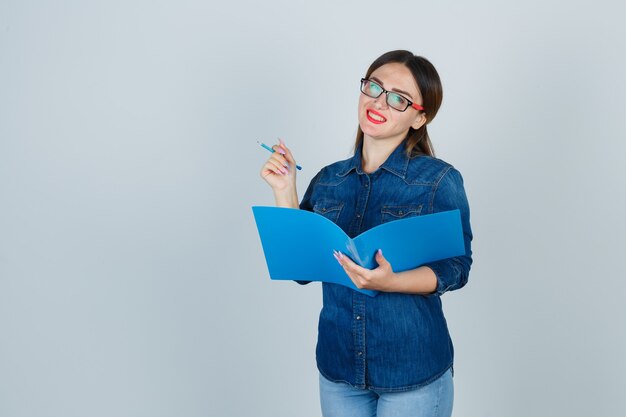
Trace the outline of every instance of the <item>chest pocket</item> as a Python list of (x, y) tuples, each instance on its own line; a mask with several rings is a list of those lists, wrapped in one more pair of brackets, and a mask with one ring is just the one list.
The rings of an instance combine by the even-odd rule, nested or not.
[(422, 204), (417, 205), (413, 205), (393, 206), (386, 205), (381, 208), (382, 223), (393, 221), (420, 215), (422, 208)]
[(322, 200), (315, 203), (313, 210), (314, 212), (323, 216), (336, 223), (344, 204), (343, 202), (335, 202), (326, 200)]

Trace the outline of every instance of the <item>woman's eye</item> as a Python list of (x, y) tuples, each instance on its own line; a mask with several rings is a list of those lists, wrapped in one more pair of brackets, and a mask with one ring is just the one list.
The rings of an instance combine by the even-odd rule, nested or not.
[(403, 98), (403, 97), (396, 94), (390, 94), (390, 98), (393, 104), (398, 105), (402, 105), (406, 104), (406, 99)]
[(369, 88), (371, 93), (374, 94), (378, 95), (379, 94), (382, 92), (382, 88), (378, 85), (373, 83), (370, 83)]

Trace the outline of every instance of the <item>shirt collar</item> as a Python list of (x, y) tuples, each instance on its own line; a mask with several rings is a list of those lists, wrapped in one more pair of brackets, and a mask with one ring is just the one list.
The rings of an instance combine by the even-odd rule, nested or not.
[[(385, 162), (380, 167), (380, 169), (384, 169), (389, 172), (403, 179), (405, 178), (409, 163), (409, 159), (406, 155), (405, 148), (405, 142), (403, 140), (389, 156)], [(359, 174), (363, 174), (362, 165), (362, 144), (357, 148), (353, 157), (348, 160), (344, 170), (343, 170), (336, 175), (344, 177), (354, 169)]]

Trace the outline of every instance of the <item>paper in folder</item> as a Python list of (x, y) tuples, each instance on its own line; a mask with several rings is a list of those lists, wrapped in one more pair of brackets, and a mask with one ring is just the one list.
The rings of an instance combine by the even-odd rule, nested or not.
[(333, 256), (333, 250), (338, 250), (349, 256), (354, 262), (366, 268), (371, 269), (376, 267), (375, 252), (381, 248), (385, 257), (390, 263), (395, 273), (415, 268), (426, 263), (461, 255), (465, 253), (463, 234), (459, 210), (446, 211), (387, 222), (372, 228), (352, 239), (348, 237), (342, 229), (330, 220), (316, 213), (304, 210), (289, 208), (254, 206), (252, 208), (269, 272), (270, 278), (274, 280), (290, 280), (319, 281), (340, 284), (374, 297), (378, 291), (358, 289), (349, 278)]

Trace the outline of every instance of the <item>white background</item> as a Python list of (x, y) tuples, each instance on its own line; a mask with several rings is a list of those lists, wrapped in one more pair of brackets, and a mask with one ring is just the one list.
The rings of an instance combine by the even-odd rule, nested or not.
[(408, 49), (433, 61), (444, 84), (444, 104), (429, 129), (438, 156), (462, 171), (472, 211), (474, 266), (467, 287), (442, 297), (455, 348), (455, 417), (610, 416), (626, 415), (626, 347), (624, 261), (626, 253), (625, 192), (626, 31), (620, 2), (541, 1), (452, 3), (412, 1), (263, 1), (0, 1), (0, 416), (320, 416), (314, 354), (321, 286), (269, 281), (250, 206), (272, 204), (271, 191), (257, 173), (268, 155), (255, 141), (272, 144), (282, 136), (304, 168), (298, 175), (300, 195), (321, 166), (349, 157), (357, 125), (358, 82), (373, 59), (391, 49)]

